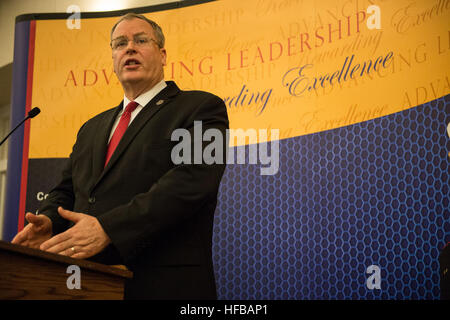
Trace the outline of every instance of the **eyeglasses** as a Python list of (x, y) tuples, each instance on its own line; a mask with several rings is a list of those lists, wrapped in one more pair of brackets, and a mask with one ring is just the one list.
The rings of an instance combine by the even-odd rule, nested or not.
[[(126, 37), (119, 37), (117, 38), (112, 40), (111, 43), (111, 48), (114, 50), (122, 50), (126, 48), (127, 47), (130, 40)], [(133, 37), (133, 40), (132, 40), (137, 47), (144, 47), (148, 45), (152, 40), (159, 47), (160, 47), (157, 41), (153, 39), (146, 36), (140, 35)]]

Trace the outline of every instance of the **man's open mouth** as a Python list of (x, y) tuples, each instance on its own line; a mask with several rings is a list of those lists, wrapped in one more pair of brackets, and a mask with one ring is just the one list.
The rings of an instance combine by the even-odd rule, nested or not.
[(141, 64), (138, 60), (134, 59), (127, 59), (124, 65), (124, 66), (128, 66), (132, 67), (137, 66)]

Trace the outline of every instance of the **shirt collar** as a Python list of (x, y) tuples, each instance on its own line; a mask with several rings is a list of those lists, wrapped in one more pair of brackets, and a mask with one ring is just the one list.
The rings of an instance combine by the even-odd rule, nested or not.
[[(146, 92), (138, 96), (134, 101), (138, 103), (140, 106), (144, 107), (161, 91), (166, 87), (167, 87), (165, 80), (162, 80), (152, 88)], [(124, 111), (126, 107), (130, 101), (124, 94), (123, 105), (123, 109)]]

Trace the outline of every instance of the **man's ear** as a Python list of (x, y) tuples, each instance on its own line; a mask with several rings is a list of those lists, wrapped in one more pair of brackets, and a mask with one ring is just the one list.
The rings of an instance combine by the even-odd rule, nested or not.
[(112, 62), (113, 68), (113, 70), (116, 75), (117, 75), (117, 73), (115, 69), (114, 57), (114, 53), (113, 52), (111, 58), (112, 56), (112, 60), (113, 64)]
[(162, 59), (162, 65), (165, 66), (167, 65), (167, 53), (165, 48), (160, 48), (161, 55)]

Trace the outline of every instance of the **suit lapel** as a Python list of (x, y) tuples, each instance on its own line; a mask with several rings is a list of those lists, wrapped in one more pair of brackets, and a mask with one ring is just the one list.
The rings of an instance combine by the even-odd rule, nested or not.
[[(150, 121), (152, 117), (168, 103), (179, 91), (178, 87), (172, 82), (168, 80), (167, 85), (169, 85), (158, 94), (146, 105), (136, 117), (127, 129), (107, 165), (103, 170), (93, 186), (93, 189), (100, 182), (103, 177), (114, 165), (132, 142), (136, 136), (146, 124)], [(103, 158), (101, 166), (103, 166), (107, 148), (107, 139), (103, 146), (97, 145), (95, 147), (102, 152)], [(110, 124), (107, 138), (108, 137), (112, 126), (112, 123)], [(101, 164), (95, 161), (96, 169)], [(115, 113), (116, 117), (117, 113)]]
[(101, 122), (98, 129), (98, 134), (94, 139), (93, 154), (93, 177), (98, 178), (104, 169), (105, 159), (108, 145), (108, 141), (112, 127), (116, 118), (119, 113), (123, 108), (123, 100), (119, 105), (108, 114), (104, 118)]

